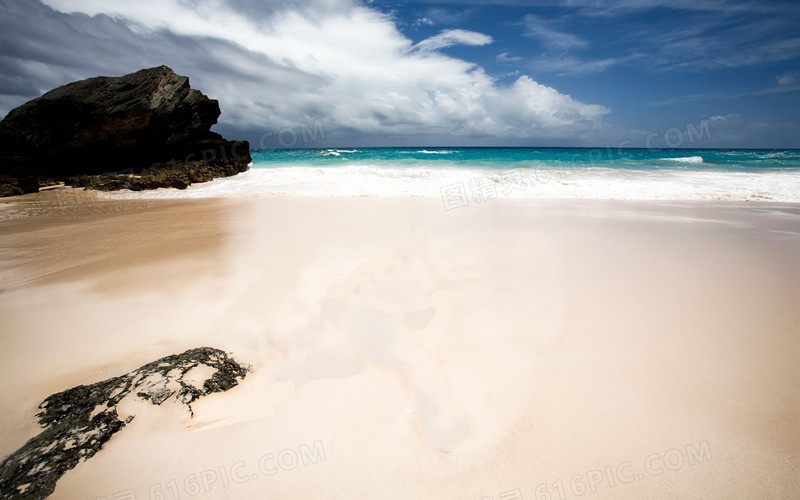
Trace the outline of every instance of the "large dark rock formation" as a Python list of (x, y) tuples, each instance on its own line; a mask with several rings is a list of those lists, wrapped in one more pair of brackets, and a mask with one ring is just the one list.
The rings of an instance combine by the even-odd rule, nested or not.
[[(65, 181), (69, 184), (102, 189), (173, 187), (183, 188), (193, 182), (200, 182), (245, 171), (251, 160), (248, 143), (244, 141), (229, 141), (209, 130), (221, 113), (218, 102), (191, 88), (187, 77), (176, 75), (169, 67), (161, 66), (118, 77), (96, 77), (62, 86), (11, 111), (0, 124), (0, 185), (5, 179), (6, 189), (0, 188), (0, 195), (38, 190), (38, 181)], [(97, 178), (96, 174), (112, 174)]]
[[(184, 404), (191, 414), (191, 403), (201, 397), (212, 393), (225, 391), (237, 385), (239, 380), (246, 376), (247, 370), (220, 350), (204, 347), (189, 350), (179, 355), (171, 355), (149, 363), (129, 373), (87, 386), (83, 385), (49, 396), (39, 407), (38, 420), (45, 430), (0, 462), (0, 498), (31, 499), (43, 499), (52, 493), (59, 478), (82, 461), (93, 457), (112, 436), (132, 421), (136, 415), (119, 416), (117, 406), (124, 398), (131, 397), (157, 405), (172, 400)], [(200, 384), (197, 376), (189, 373), (196, 368), (204, 369), (203, 373), (214, 372)]]

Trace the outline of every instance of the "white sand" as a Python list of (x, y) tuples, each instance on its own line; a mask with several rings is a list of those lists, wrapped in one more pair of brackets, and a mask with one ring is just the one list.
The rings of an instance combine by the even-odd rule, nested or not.
[(0, 372), (0, 453), (9, 454), (38, 432), (34, 417), (37, 404), (54, 392), (124, 373), (162, 356), (198, 346), (219, 347), (254, 369), (238, 387), (196, 402), (192, 419), (179, 404), (126, 401), (124, 411), (138, 415), (99, 452), (62, 477), (52, 498), (184, 498), (196, 492), (195, 498), (473, 498), (790, 497), (800, 489), (800, 258), (800, 207), (791, 205), (496, 200), (448, 212), (434, 199), (255, 199), (167, 202), (111, 202), (59, 205), (43, 197), (39, 205), (4, 206), (3, 213), (33, 214), (0, 224), (0, 318), (4, 351)]

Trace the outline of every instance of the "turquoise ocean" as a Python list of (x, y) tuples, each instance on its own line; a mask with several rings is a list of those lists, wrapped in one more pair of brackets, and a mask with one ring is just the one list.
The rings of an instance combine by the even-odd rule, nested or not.
[(497, 198), (520, 198), (761, 201), (800, 203), (800, 150), (695, 149), (535, 148), (404, 148), (364, 148), (255, 150), (250, 171), (232, 178), (220, 179), (179, 192), (136, 193), (131, 196), (172, 197), (300, 196), (324, 197), (331, 196), (412, 196), (441, 198), (444, 203), (478, 203)]

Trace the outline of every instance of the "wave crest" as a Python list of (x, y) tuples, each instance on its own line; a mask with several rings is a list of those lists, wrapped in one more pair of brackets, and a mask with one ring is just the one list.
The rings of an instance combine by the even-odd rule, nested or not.
[(690, 157), (685, 157), (665, 158), (666, 160), (683, 163), (699, 164), (704, 163), (704, 159), (700, 156), (688, 156)]

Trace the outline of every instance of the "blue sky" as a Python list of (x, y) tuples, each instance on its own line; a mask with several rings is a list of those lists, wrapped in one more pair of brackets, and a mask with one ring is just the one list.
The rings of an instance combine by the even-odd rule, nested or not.
[(0, 0), (0, 114), (67, 81), (99, 75), (119, 75), (164, 63), (191, 79), (192, 86), (219, 100), (223, 113), (215, 129), (228, 136), (250, 140), (254, 148), (282, 146), (310, 147), (388, 145), (643, 146), (800, 148), (800, 4), (794, 0), (755, 3), (732, 0), (621, 0), (486, 1), (222, 0)]

